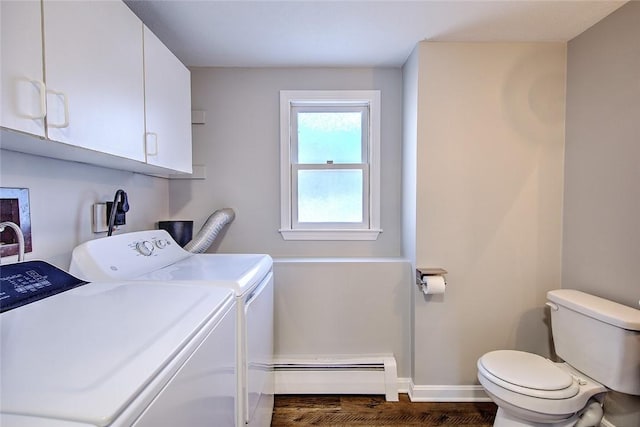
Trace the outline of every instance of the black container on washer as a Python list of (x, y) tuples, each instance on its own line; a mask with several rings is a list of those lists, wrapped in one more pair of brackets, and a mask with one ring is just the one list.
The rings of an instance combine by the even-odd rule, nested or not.
[(166, 230), (181, 247), (183, 247), (192, 240), (193, 228), (193, 220), (174, 220), (170, 221), (158, 221), (158, 228), (161, 229)]

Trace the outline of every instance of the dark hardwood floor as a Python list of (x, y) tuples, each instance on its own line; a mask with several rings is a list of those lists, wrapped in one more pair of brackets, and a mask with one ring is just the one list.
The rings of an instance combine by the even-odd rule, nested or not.
[(355, 395), (276, 395), (271, 427), (306, 426), (449, 426), (488, 427), (492, 426), (497, 407), (492, 403), (411, 402), (406, 394), (400, 394), (400, 402), (387, 402), (383, 396)]

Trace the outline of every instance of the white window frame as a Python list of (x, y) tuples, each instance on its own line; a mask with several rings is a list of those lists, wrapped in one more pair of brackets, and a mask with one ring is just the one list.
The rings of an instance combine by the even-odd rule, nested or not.
[[(375, 240), (382, 231), (380, 227), (380, 91), (374, 90), (342, 91), (296, 91), (284, 90), (280, 92), (281, 162), (281, 226), (279, 231), (285, 240)], [(358, 225), (339, 223), (307, 223), (301, 224), (297, 222), (297, 205), (296, 201), (297, 189), (292, 175), (301, 167), (291, 160), (298, 150), (293, 144), (291, 135), (293, 120), (292, 110), (297, 107), (314, 106), (365, 106), (368, 110), (368, 134), (366, 152), (367, 162), (360, 165), (333, 165), (334, 168), (362, 169), (364, 178), (368, 177), (369, 189), (364, 195), (363, 208), (364, 222)], [(304, 166), (305, 169), (322, 169), (321, 164), (314, 167)]]

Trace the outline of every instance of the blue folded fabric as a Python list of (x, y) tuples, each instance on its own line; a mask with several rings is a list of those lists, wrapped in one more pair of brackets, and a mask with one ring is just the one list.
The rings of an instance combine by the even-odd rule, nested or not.
[(0, 266), (0, 313), (8, 311), (88, 283), (79, 279), (60, 269), (43, 261), (28, 261)]

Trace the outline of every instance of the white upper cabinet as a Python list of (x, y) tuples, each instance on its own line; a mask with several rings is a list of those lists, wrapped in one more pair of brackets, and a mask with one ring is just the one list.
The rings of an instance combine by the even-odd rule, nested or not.
[(192, 144), (191, 119), (190, 72), (145, 25), (144, 30), (144, 65), (145, 87), (146, 141), (146, 159), (147, 163), (185, 173), (192, 173)]
[(1, 71), (0, 78), (0, 148), (10, 150), (160, 176), (168, 176), (176, 173), (192, 173), (190, 82), (190, 72), (143, 24), (121, 0), (62, 1), (58, 0), (0, 0)]
[(125, 4), (119, 1), (65, 1), (43, 0), (45, 82), (47, 89), (47, 136), (51, 140), (144, 162), (144, 87), (142, 23)]
[(45, 137), (44, 118), (46, 113), (45, 96), (45, 88), (43, 80), (43, 64), (40, 1), (0, 1), (0, 15), (1, 45), (0, 56), (1, 68), (0, 73), (1, 77), (0, 97), (1, 101), (1, 126), (42, 137)]

